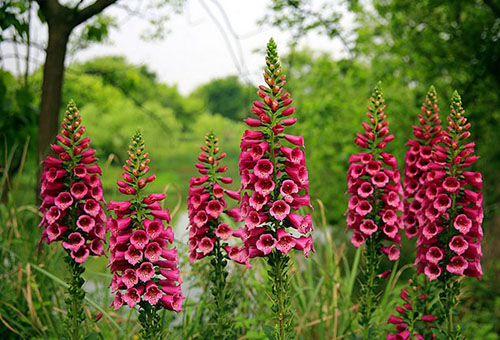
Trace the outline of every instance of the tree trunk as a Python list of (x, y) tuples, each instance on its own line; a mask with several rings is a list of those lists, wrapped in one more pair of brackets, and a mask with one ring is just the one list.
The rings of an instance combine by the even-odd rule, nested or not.
[(53, 25), (49, 25), (49, 36), (43, 75), (42, 93), (41, 100), (38, 134), (38, 160), (42, 161), (48, 153), (50, 145), (54, 140), (59, 128), (59, 111), (61, 103), (63, 78), (64, 74), (64, 67), (67, 45), (72, 28), (70, 25), (59, 22)]

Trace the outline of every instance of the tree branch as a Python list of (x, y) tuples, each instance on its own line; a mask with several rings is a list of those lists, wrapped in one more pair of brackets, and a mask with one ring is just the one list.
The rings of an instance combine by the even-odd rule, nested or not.
[(75, 7), (73, 8), (77, 9), (81, 6), (80, 5), (85, 1), (83, 0), (79, 0), (79, 1)]
[(75, 13), (74, 21), (73, 22), (74, 26), (77, 26), (97, 14), (101, 12), (109, 6), (113, 4), (119, 0), (96, 0), (94, 3), (80, 10)]

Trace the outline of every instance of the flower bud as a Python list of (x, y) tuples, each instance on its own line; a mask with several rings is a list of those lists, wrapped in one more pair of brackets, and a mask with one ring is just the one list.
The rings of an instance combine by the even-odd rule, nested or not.
[(56, 144), (52, 144), (51, 147), (54, 152), (58, 154), (63, 153), (65, 149), (61, 146)]
[(268, 124), (272, 121), (271, 120), (267, 114), (264, 114), (260, 115), (260, 121), (266, 124)]
[(284, 126), (291, 126), (295, 124), (297, 120), (296, 118), (292, 117), (290, 118), (289, 118), (282, 120), (281, 124)]
[(227, 171), (228, 167), (226, 166), (222, 166), (218, 168), (217, 171), (217, 172), (222, 173)]
[(80, 146), (76, 146), (73, 151), (74, 155), (80, 155), (82, 151), (82, 147)]
[(291, 115), (295, 112), (296, 108), (294, 107), (288, 107), (287, 109), (283, 110), (281, 114), (283, 115), (281, 116), (287, 116)]
[(261, 121), (256, 119), (250, 118), (248, 118), (244, 120), (247, 125), (254, 127), (259, 127), (261, 125)]
[(284, 130), (284, 129), (283, 125), (279, 124), (278, 124), (276, 125), (272, 128), (272, 129), (275, 135), (282, 133)]

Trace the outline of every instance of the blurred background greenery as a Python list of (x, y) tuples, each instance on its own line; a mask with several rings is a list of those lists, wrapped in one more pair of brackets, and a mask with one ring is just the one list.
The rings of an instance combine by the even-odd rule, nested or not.
[[(380, 79), (385, 94), (390, 127), (396, 138), (389, 148), (401, 162), (425, 93), (431, 84), (437, 88), (443, 121), (448, 113), (449, 99), (454, 89), (459, 90), (472, 125), (472, 134), (481, 158), (475, 168), (484, 174), (484, 277), (482, 281), (468, 280), (463, 293), (460, 314), (462, 328), (468, 339), (500, 340), (500, 248), (496, 246), (500, 239), (500, 184), (498, 172), (500, 165), (500, 3), (496, 0), (393, 0), (341, 1), (342, 11), (326, 3), (318, 8), (306, 0), (272, 0), (260, 24), (273, 26), (290, 32), (294, 37), (283, 60), (288, 76), (288, 90), (293, 95), (298, 121), (292, 133), (304, 135), (317, 232), (314, 236), (317, 253), (308, 261), (296, 255), (293, 278), (298, 339), (356, 339), (354, 320), (357, 312), (358, 258), (346, 236), (344, 221), (347, 159), (356, 149), (352, 138), (360, 129), (371, 90)], [(75, 99), (103, 170), (103, 182), (106, 200), (118, 198), (115, 182), (119, 175), (130, 136), (138, 128), (143, 129), (152, 161), (151, 167), (158, 177), (151, 187), (151, 191), (165, 191), (180, 235), (186, 226), (184, 209), (189, 177), (195, 175), (194, 161), (204, 134), (211, 129), (220, 137), (231, 175), (237, 178), (239, 143), (244, 127), (241, 120), (249, 115), (256, 88), (236, 75), (208, 81), (185, 96), (176, 87), (163, 84), (155, 73), (145, 66), (134, 65), (121, 56), (107, 56), (72, 63), (66, 67), (59, 106), (52, 110), (60, 115), (69, 99)], [(63, 314), (62, 283), (66, 275), (60, 248), (38, 246), (39, 234), (36, 201), (41, 103), (44, 92), (44, 73), (42, 66), (24, 75), (15, 76), (5, 68), (0, 70), (0, 312), (0, 339), (57, 339), (62, 332), (60, 320)], [(241, 339), (263, 339), (262, 327), (267, 321), (263, 267), (257, 262), (252, 270), (235, 267), (232, 276), (238, 293), (237, 328)], [(107, 306), (110, 301), (105, 259), (89, 261), (86, 289), (90, 300), (89, 313), (103, 311), (106, 317), (90, 327), (93, 337), (108, 339), (132, 338), (138, 330), (134, 322), (127, 322), (135, 314), (111, 312)], [(189, 298), (184, 312), (176, 317), (165, 313), (164, 322), (170, 329), (172, 339), (199, 339), (204, 326), (203, 307), (208, 297), (204, 294), (203, 265), (190, 267), (184, 257), (182, 265)], [(0, 2), (0, 44), (13, 39), (21, 46), (31, 44), (26, 28), (33, 1), (11, 0)], [(383, 327), (395, 304), (399, 290), (408, 280), (414, 255), (413, 242), (405, 240), (403, 256), (390, 281), (381, 290), (383, 301), (377, 317)], [(331, 39), (341, 39), (348, 53), (341, 58), (300, 45), (300, 40), (308, 34), (323, 35)], [(83, 34), (75, 38), (83, 45), (105, 39), (114, 20), (101, 17), (88, 22)], [(151, 7), (170, 5), (182, 11), (182, 2), (152, 1)], [(341, 23), (346, 14), (353, 18), (353, 28), (346, 30)], [(179, 240), (180, 249), (187, 247)], [(35, 1), (43, 6), (46, 1)]]

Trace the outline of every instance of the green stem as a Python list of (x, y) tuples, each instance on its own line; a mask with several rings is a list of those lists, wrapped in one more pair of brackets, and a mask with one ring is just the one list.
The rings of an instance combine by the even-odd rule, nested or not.
[(453, 316), (457, 302), (457, 296), (460, 289), (460, 282), (453, 277), (446, 277), (443, 283), (443, 290), (441, 294), (442, 304), (444, 311), (443, 311), (446, 319), (447, 335), (447, 340), (457, 340), (459, 335), (453, 320)]
[[(226, 268), (227, 264), (227, 256), (223, 250), (224, 243), (215, 235), (215, 231), (222, 220), (219, 218), (210, 221), (210, 230), (209, 235), (215, 239), (214, 249), (210, 255), (211, 258), (210, 263), (212, 267), (210, 272), (211, 290), (214, 302), (209, 314), (210, 326), (207, 330), (211, 338), (223, 340), (234, 338), (232, 330), (232, 308), (227, 281), (228, 273)], [(205, 138), (206, 140), (208, 160), (213, 159), (209, 162), (208, 171), (209, 180), (205, 185), (211, 199), (219, 199), (214, 196), (214, 187), (218, 180), (217, 171), (219, 167), (218, 156), (218, 139), (211, 131)]]
[(156, 306), (153, 306), (146, 302), (141, 304), (141, 308), (139, 314), (139, 320), (141, 324), (141, 328), (140, 335), (142, 340), (162, 339), (161, 330), (161, 319), (157, 311)]
[(228, 274), (226, 270), (227, 261), (222, 250), (222, 246), (219, 239), (217, 239), (214, 249), (213, 258), (211, 262), (213, 268), (211, 273), (212, 287), (212, 292), (215, 302), (215, 309), (212, 316), (214, 327), (213, 337), (219, 339), (229, 339), (232, 335), (232, 321), (230, 317), (230, 312), (228, 309), (231, 307), (227, 305), (227, 278)]
[(379, 257), (377, 255), (376, 243), (372, 236), (366, 240), (365, 259), (366, 259), (365, 272), (366, 281), (362, 288), (362, 304), (360, 308), (361, 316), (361, 323), (363, 330), (363, 339), (368, 340), (373, 339), (373, 331), (372, 320), (377, 301), (375, 291), (378, 266), (380, 261)]
[(275, 314), (276, 325), (275, 340), (286, 340), (289, 336), (291, 339), (291, 315), (289, 303), (290, 303), (289, 292), (289, 281), (287, 273), (288, 267), (289, 257), (278, 251), (273, 251), (268, 258), (268, 262), (270, 266), (269, 274), (272, 285), (273, 311)]
[(68, 332), (68, 336), (70, 340), (81, 340), (82, 336), (82, 332), (81, 331), (85, 316), (83, 308), (83, 301), (85, 297), (85, 292), (82, 288), (84, 280), (81, 276), (85, 270), (83, 266), (75, 262), (68, 254), (65, 259), (68, 265), (70, 272), (70, 280), (68, 288), (68, 296), (66, 300), (66, 304), (68, 308), (67, 320)]
[(447, 322), (448, 336), (448, 340), (449, 338), (451, 340), (455, 338), (452, 336), (453, 330), (453, 313), (451, 309), (448, 313)]

